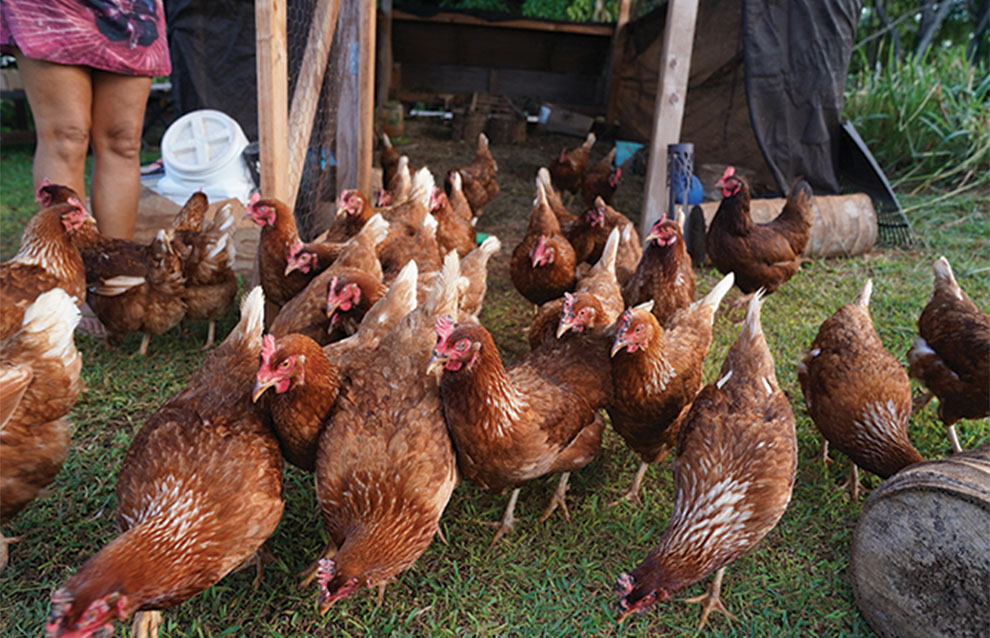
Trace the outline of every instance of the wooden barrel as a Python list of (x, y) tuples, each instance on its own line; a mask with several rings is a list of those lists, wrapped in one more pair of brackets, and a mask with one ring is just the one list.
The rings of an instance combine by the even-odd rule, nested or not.
[(397, 138), (404, 136), (404, 130), (403, 107), (401, 102), (397, 101), (389, 101), (381, 106), (381, 117), (383, 130), (391, 138)]
[(851, 554), (852, 583), (857, 604), (874, 631), (885, 638), (906, 637), (984, 638), (990, 635), (990, 493), (990, 448), (989, 444), (942, 460), (915, 464), (888, 479), (869, 496), (855, 530)]

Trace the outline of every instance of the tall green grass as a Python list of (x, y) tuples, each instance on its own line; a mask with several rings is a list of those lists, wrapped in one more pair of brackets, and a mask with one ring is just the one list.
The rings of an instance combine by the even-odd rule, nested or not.
[(957, 190), (990, 183), (990, 76), (985, 61), (974, 65), (966, 61), (964, 45), (946, 49), (932, 49), (924, 60), (895, 59), (889, 51), (885, 63), (850, 75), (847, 81), (844, 117), (852, 121), (898, 190), (917, 192), (933, 187)]

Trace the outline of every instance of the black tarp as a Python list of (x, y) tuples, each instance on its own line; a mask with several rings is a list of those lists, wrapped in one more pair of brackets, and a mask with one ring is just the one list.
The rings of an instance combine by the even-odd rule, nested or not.
[(795, 178), (804, 177), (818, 193), (839, 193), (837, 164), (841, 134), (841, 115), (847, 72), (862, 4), (860, 0), (744, 0), (742, 21), (746, 92), (753, 130), (765, 160), (780, 188), (785, 192)]

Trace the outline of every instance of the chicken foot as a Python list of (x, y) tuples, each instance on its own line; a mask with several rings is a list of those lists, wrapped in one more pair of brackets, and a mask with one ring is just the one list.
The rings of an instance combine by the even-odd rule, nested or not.
[(567, 490), (570, 472), (564, 472), (561, 475), (556, 488), (546, 509), (538, 521), (542, 523), (547, 520), (559, 506), (565, 518), (569, 523), (570, 517), (566, 504), (565, 496)]
[(216, 323), (213, 319), (208, 322), (208, 333), (206, 342), (202, 348), (203, 351), (208, 350), (212, 348), (214, 344), (215, 336), (215, 331)]
[(138, 354), (143, 356), (147, 355), (148, 348), (150, 343), (150, 334), (144, 331), (141, 343), (138, 352)]
[(625, 500), (637, 506), (642, 506), (642, 501), (638, 493), (640, 489), (642, 481), (649, 466), (647, 462), (641, 462), (630, 488), (617, 499), (608, 505), (613, 508)]
[(154, 610), (152, 611), (139, 611), (135, 614), (131, 630), (131, 634), (132, 638), (157, 638), (159, 629), (163, 623), (163, 617), (160, 611)]
[(521, 488), (516, 487), (513, 491), (503, 515), (501, 521), (487, 524), (498, 529), (489, 547), (489, 552), (503, 535), (509, 532), (513, 531), (514, 525), (517, 519), (514, 516), (514, 510)]
[(256, 573), (255, 578), (252, 583), (253, 588), (256, 589), (260, 586), (263, 576), (265, 562), (266, 563), (274, 562), (275, 558), (271, 552), (266, 546), (262, 545), (257, 551), (247, 558), (232, 571), (233, 574), (251, 567), (255, 567)]
[(828, 453), (829, 445), (828, 440), (823, 438), (821, 447), (819, 452), (815, 455), (814, 460), (820, 461), (822, 463), (827, 465), (833, 462)]
[(735, 621), (735, 616), (725, 608), (720, 599), (720, 593), (725, 567), (721, 567), (716, 573), (709, 589), (707, 593), (696, 597), (685, 599), (686, 603), (699, 603), (703, 604), (701, 619), (697, 629), (700, 631), (704, 627), (711, 612), (715, 611), (724, 615), (731, 621)]
[(301, 580), (300, 584), (300, 588), (306, 588), (313, 580), (319, 568), (319, 561), (324, 558), (331, 559), (335, 556), (338, 550), (337, 546), (330, 540), (322, 553), (309, 567), (298, 574), (298, 576)]
[(849, 478), (840, 487), (840, 489), (849, 489), (851, 501), (855, 503), (859, 501), (860, 491), (860, 484), (858, 474), (858, 467), (850, 459), (850, 469)]

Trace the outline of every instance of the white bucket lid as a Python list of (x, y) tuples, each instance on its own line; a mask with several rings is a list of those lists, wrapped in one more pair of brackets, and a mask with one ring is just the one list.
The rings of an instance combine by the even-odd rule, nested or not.
[(224, 113), (216, 110), (204, 109), (191, 112), (179, 118), (168, 127), (161, 141), (161, 151), (166, 174), (171, 173), (194, 179), (199, 178), (222, 169), (233, 160), (239, 160), (241, 153), (248, 143), (243, 131), (235, 120)]

